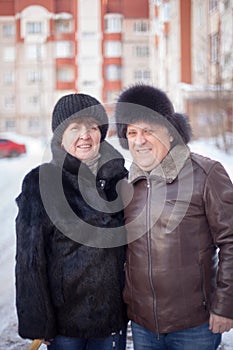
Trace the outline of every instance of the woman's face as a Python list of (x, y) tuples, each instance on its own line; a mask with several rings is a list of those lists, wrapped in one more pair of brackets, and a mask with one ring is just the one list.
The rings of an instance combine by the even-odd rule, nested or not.
[(91, 118), (85, 118), (85, 120), (75, 120), (71, 122), (65, 130), (62, 137), (62, 145), (67, 152), (80, 160), (90, 160), (94, 158), (98, 155), (100, 145), (101, 135), (99, 128), (96, 122)]

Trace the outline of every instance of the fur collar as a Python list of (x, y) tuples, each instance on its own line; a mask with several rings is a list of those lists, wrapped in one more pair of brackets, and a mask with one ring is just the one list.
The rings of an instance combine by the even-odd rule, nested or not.
[[(106, 181), (110, 181), (110, 179), (121, 179), (127, 176), (127, 171), (124, 167), (125, 160), (120, 153), (110, 144), (106, 141), (102, 141), (100, 147), (100, 157), (98, 161), (97, 174), (96, 178), (100, 179), (100, 178)], [(57, 143), (55, 138), (51, 142), (51, 147), (53, 158), (51, 162), (57, 165), (67, 171), (73, 174), (83, 174), (85, 178), (90, 172), (90, 170), (86, 164), (78, 159), (69, 154)]]
[(170, 183), (174, 181), (183, 167), (186, 161), (189, 157), (190, 153), (188, 146), (178, 145), (173, 148), (170, 151), (160, 164), (153, 169), (150, 174), (146, 172), (139, 168), (137, 164), (133, 163), (130, 168), (129, 175), (129, 182), (133, 183), (143, 178), (158, 178), (164, 180), (168, 183)]

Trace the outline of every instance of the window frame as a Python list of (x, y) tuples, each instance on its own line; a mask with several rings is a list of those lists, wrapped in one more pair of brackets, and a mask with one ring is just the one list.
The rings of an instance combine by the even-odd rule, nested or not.
[(15, 25), (14, 23), (6, 22), (8, 23), (3, 23), (2, 26), (2, 37), (5, 38), (11, 38), (15, 37)]

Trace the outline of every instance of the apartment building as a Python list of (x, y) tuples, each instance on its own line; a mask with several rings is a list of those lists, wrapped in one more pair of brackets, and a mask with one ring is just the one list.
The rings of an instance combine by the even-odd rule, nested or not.
[(52, 108), (58, 99), (63, 95), (74, 92), (89, 93), (105, 103), (111, 118), (114, 103), (120, 91), (133, 83), (140, 82), (151, 83), (165, 90), (172, 100), (177, 111), (186, 112), (189, 116), (197, 137), (210, 132), (219, 132), (217, 125), (232, 131), (233, 71), (233, 57), (232, 53), (233, 41), (233, 0), (46, 0), (0, 0), (0, 131), (13, 131), (33, 135), (45, 135), (49, 132)]
[(50, 127), (49, 123), (52, 107), (59, 95), (76, 90), (77, 68), (76, 64), (77, 46), (76, 36), (77, 28), (77, 6), (76, 1), (63, 1), (43, 0), (33, 1), (24, 0), (20, 1), (0, 1), (0, 64), (1, 70), (0, 87), (1, 91), (0, 102), (0, 130), (13, 131), (34, 135), (45, 135)]
[[(105, 103), (111, 104), (124, 86), (140, 79), (148, 81), (150, 77), (149, 58), (149, 5), (147, 0), (137, 0), (133, 2), (129, 0), (68, 0), (0, 0), (0, 88), (1, 92), (0, 101), (0, 131), (14, 131), (34, 135), (45, 135), (50, 128), (50, 122), (52, 109), (58, 98), (68, 93), (77, 92), (89, 93)], [(109, 111), (111, 114), (111, 105)]]
[(153, 53), (154, 68), (153, 81), (167, 92), (174, 103), (176, 110), (185, 112), (189, 115), (194, 131), (195, 137), (221, 133), (227, 130), (233, 132), (233, 55), (232, 51), (233, 43), (233, 7), (232, 0), (155, 0), (150, 2), (150, 16), (152, 41), (155, 43)]

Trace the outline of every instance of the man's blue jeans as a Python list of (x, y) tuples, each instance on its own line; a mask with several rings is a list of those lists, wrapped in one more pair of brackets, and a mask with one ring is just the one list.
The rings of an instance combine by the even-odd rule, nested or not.
[(216, 350), (221, 341), (221, 334), (215, 334), (210, 331), (207, 324), (197, 327), (187, 329), (180, 331), (173, 332), (165, 334), (160, 334), (158, 335), (144, 328), (133, 322), (131, 322), (132, 331), (134, 346), (134, 350)]
[(108, 337), (104, 338), (88, 339), (75, 338), (62, 336), (58, 336), (52, 341), (50, 346), (47, 346), (48, 350), (113, 350), (111, 349), (118, 350), (125, 350), (126, 344), (126, 329), (117, 333), (112, 334)]

